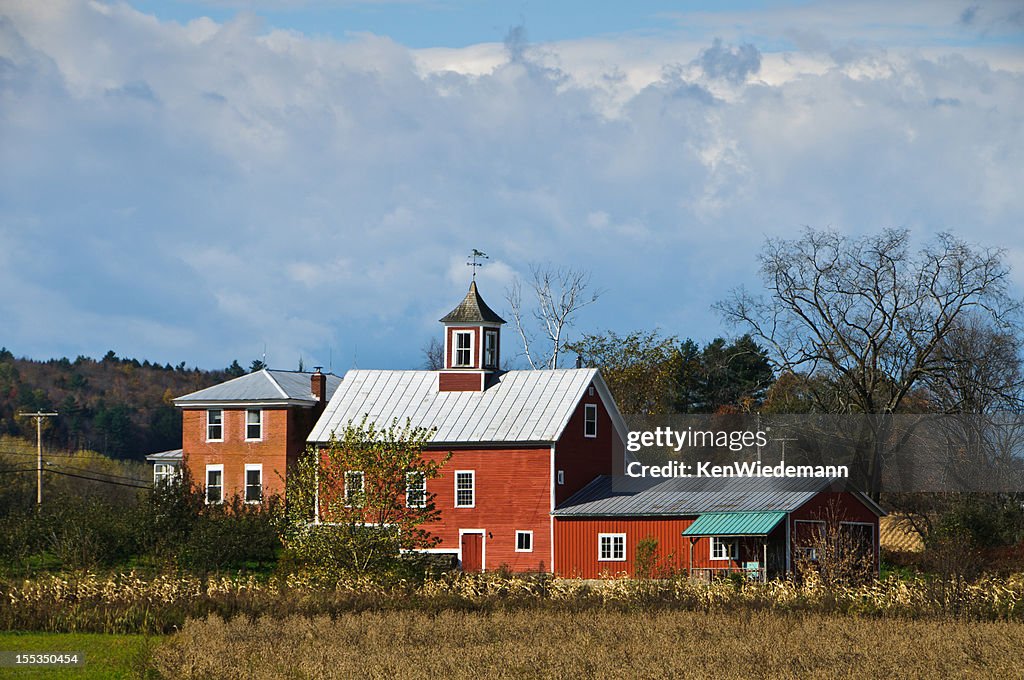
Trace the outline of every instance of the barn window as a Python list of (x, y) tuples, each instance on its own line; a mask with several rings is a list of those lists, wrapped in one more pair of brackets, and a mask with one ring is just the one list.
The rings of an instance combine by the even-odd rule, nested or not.
[(423, 472), (408, 472), (406, 475), (406, 506), (412, 508), (422, 508), (426, 506), (425, 476)]
[(168, 483), (172, 480), (176, 473), (176, 467), (172, 464), (158, 463), (154, 465), (154, 486), (163, 483)]
[(585, 419), (584, 426), (584, 436), (590, 438), (595, 438), (597, 435), (597, 404), (586, 404), (584, 412)]
[(710, 559), (715, 560), (738, 560), (738, 541), (735, 539), (723, 539), (716, 537), (711, 537), (711, 542)]
[(470, 331), (454, 331), (455, 346), (454, 367), (472, 367), (472, 347), (473, 333)]
[(626, 549), (626, 534), (622, 533), (612, 534), (605, 534), (603, 533), (598, 535), (599, 543), (599, 561), (625, 561)]
[(558, 470), (557, 473), (557, 482), (560, 486), (565, 484), (565, 479), (564, 470)]
[(223, 464), (212, 464), (206, 466), (206, 504), (220, 504), (223, 500)]
[(455, 476), (455, 507), (475, 507), (475, 471), (456, 471)]
[(486, 330), (484, 333), (484, 368), (497, 368), (497, 358), (498, 354), (497, 350), (498, 332), (493, 330)]
[(365, 474), (361, 471), (346, 471), (344, 477), (344, 494), (346, 507), (359, 507), (362, 505), (365, 492)]
[(255, 441), (262, 439), (262, 410), (246, 410), (246, 440)]
[(245, 464), (245, 501), (248, 503), (258, 503), (262, 501), (262, 464), (257, 463), (255, 464)]
[(207, 419), (207, 441), (223, 441), (223, 411), (219, 409), (211, 409), (206, 411)]
[(533, 531), (516, 531), (516, 552), (532, 552), (533, 548)]

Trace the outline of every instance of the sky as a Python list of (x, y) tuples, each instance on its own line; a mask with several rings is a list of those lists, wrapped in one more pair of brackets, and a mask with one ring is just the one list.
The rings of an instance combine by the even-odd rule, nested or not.
[[(468, 253), (475, 247), (491, 256), (477, 276), (482, 297), (508, 319), (505, 290), (535, 264), (587, 270), (601, 297), (578, 315), (573, 332), (652, 330), (702, 341), (735, 334), (711, 308), (738, 285), (760, 290), (756, 258), (766, 237), (794, 238), (807, 226), (858, 236), (889, 228), (909, 228), (917, 244), (946, 231), (978, 245), (1005, 249), (1019, 297), (1024, 278), (1024, 2), (506, 2), (459, 0), (183, 0), (179, 2), (87, 0), (0, 0), (0, 345), (34, 359), (107, 353), (211, 369), (266, 356), (270, 367), (393, 368), (421, 368), (425, 343), (441, 334), (438, 319), (461, 300), (469, 283)], [(503, 353), (515, 348), (515, 333), (506, 326)]]

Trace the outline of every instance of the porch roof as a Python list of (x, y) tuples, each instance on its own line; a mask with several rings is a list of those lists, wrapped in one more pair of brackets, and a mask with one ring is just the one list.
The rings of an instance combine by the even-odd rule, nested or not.
[(701, 514), (694, 523), (683, 532), (683, 536), (765, 536), (771, 532), (785, 516), (785, 512), (740, 512), (706, 513)]

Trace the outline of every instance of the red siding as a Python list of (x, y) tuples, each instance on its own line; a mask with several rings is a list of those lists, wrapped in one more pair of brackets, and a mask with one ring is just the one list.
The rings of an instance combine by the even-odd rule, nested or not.
[(797, 534), (795, 524), (797, 520), (819, 521), (823, 520), (836, 519), (842, 522), (854, 522), (871, 524), (876, 570), (879, 565), (879, 517), (854, 494), (846, 492), (827, 492), (819, 494), (791, 514), (789, 518), (794, 555), (801, 538)]
[(438, 377), (439, 382), (438, 387), (439, 391), (473, 391), (478, 392), (482, 391), (482, 378), (480, 373), (476, 372), (469, 372), (465, 373), (440, 373)]
[[(597, 391), (594, 387), (594, 394), (585, 393), (569, 420), (568, 424), (556, 446), (555, 469), (564, 472), (564, 484), (555, 486), (555, 498), (556, 506), (599, 476), (613, 474), (616, 443), (620, 452), (624, 445), (614, 428), (610, 416)], [(597, 404), (597, 437), (589, 438), (584, 436), (584, 404)]]
[[(505, 564), (512, 570), (524, 572), (550, 571), (551, 555), (551, 499), (550, 450), (547, 446), (534, 448), (455, 450), (451, 459), (444, 465), (441, 476), (427, 482), (427, 492), (436, 494), (435, 503), (441, 511), (441, 520), (427, 527), (432, 534), (443, 539), (438, 549), (457, 551), (460, 545), (459, 529), (481, 529), (485, 531), (483, 540), (484, 568), (492, 571)], [(455, 508), (455, 471), (475, 470), (475, 508)], [(515, 552), (516, 531), (533, 531), (533, 552)]]

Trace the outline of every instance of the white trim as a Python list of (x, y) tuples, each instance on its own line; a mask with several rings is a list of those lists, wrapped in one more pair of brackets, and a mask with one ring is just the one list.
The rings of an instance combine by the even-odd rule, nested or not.
[(459, 535), (458, 552), (457, 552), (460, 568), (462, 568), (463, 559), (462, 552), (462, 538), (464, 534), (481, 534), (481, 572), (486, 572), (486, 553), (487, 533), (485, 529), (459, 529)]
[[(343, 473), (343, 478), (344, 486), (343, 491), (344, 507), (353, 507), (353, 505), (349, 503), (349, 475), (354, 475), (358, 474), (360, 477), (360, 488), (358, 492), (361, 495), (365, 495), (365, 472), (361, 470), (348, 470)], [(361, 503), (360, 505), (354, 507), (362, 507)]]
[[(454, 470), (454, 491), (453, 506), (458, 509), (467, 508), (475, 508), (476, 492), (475, 470)], [(467, 474), (471, 475), (472, 484), (471, 488), (472, 496), (472, 503), (468, 505), (459, 504), (459, 474)]]
[[(475, 331), (473, 330), (454, 329), (452, 332), (454, 343), (451, 368), (477, 368), (477, 364), (474, 360)], [(458, 358), (460, 350), (458, 336), (464, 334), (470, 336), (468, 349), (469, 355), (469, 363), (465, 364), (458, 363)], [(465, 348), (460, 351), (467, 351)]]
[[(204, 489), (204, 500), (206, 504), (220, 504), (224, 502), (225, 494), (225, 487), (224, 464), (207, 464), (205, 468), (203, 491)], [(220, 500), (212, 502), (209, 499), (209, 475), (211, 471), (220, 473)]]
[[(409, 471), (405, 473), (406, 486), (405, 495), (405, 507), (410, 508), (425, 508), (427, 505), (427, 499), (426, 480), (425, 473), (421, 471)], [(414, 505), (409, 505), (409, 497), (410, 475), (419, 475), (422, 481), (422, 499), (421, 503)]]
[[(555, 567), (555, 549), (554, 528), (555, 518), (553, 514), (556, 506), (556, 492), (555, 483), (550, 484), (550, 510), (548, 514), (549, 528), (550, 564), (549, 565), (550, 573), (554, 574), (557, 573)], [(554, 481), (556, 458), (556, 445), (550, 446), (550, 468), (551, 480)]]
[[(737, 561), (739, 558), (739, 542), (738, 538), (731, 537), (723, 538), (724, 537), (711, 536), (709, 542), (709, 560), (716, 561)], [(728, 545), (729, 549), (725, 557), (720, 557), (715, 555), (715, 547), (716, 543), (722, 545)]]
[(564, 474), (565, 470), (558, 470), (557, 473), (557, 484), (560, 485), (564, 485), (565, 483), (564, 479), (565, 475)]
[[(245, 409), (244, 422), (244, 426), (245, 442), (255, 442), (263, 440), (263, 409), (247, 408), (249, 409)], [(249, 437), (249, 426), (250, 428), (249, 417), (249, 413), (257, 413), (259, 417), (259, 422), (255, 424), (259, 426), (259, 436), (255, 438)]]
[[(225, 433), (225, 424), (224, 409), (221, 408), (217, 409), (205, 409), (205, 442), (223, 442)], [(220, 421), (219, 425), (221, 434), (220, 438), (210, 438), (210, 429), (211, 425), (210, 420), (210, 414), (215, 411), (220, 412)]]
[(307, 408), (314, 406), (319, 402), (312, 399), (301, 399), (296, 398), (284, 400), (263, 399), (257, 400), (220, 400), (186, 401), (174, 400), (174, 405), (184, 410), (217, 409), (262, 408), (297, 406)]
[[(520, 553), (530, 553), (534, 551), (534, 540), (533, 536), (534, 532), (531, 530), (515, 530), (515, 552)], [(529, 549), (519, 549), (519, 535), (524, 534), (529, 536)]]
[[(627, 549), (627, 537), (626, 533), (616, 532), (618, 533), (599, 533), (597, 549), (599, 562), (606, 562), (610, 561), (617, 562), (622, 562), (626, 561)], [(602, 543), (605, 538), (612, 539), (610, 554), (613, 556), (606, 558), (602, 557)], [(614, 538), (622, 538), (622, 557), (615, 557), (615, 545)]]
[[(262, 463), (246, 463), (244, 466), (243, 489), (243, 498), (246, 503), (251, 504), (258, 504), (262, 502), (264, 497), (263, 472), (263, 467)], [(260, 496), (258, 500), (248, 500), (248, 476), (249, 472), (254, 470), (258, 471), (260, 476), (259, 488), (260, 490)]]
[[(599, 414), (597, 404), (586, 403), (584, 406), (584, 438), (597, 438), (598, 434), (598, 416)], [(592, 412), (593, 416), (593, 434), (588, 434), (588, 425), (591, 421), (589, 416)]]
[[(499, 332), (495, 329), (481, 328), (482, 337), (481, 368), (486, 370), (489, 369), (497, 369), (499, 362), (498, 352)], [(494, 338), (493, 351), (494, 359), (493, 363), (488, 364), (486, 360), (487, 344), (487, 338), (490, 336)]]

